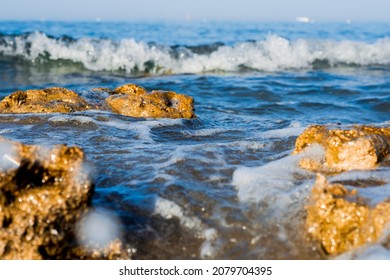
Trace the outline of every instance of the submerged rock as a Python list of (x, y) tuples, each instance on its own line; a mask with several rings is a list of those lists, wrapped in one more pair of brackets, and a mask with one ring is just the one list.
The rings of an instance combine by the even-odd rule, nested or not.
[(319, 241), (324, 251), (329, 254), (337, 254), (377, 240), (382, 235), (384, 227), (390, 220), (390, 201), (384, 201), (374, 206), (369, 206), (365, 200), (357, 195), (357, 190), (350, 191), (341, 184), (329, 184), (323, 175), (318, 174), (317, 178), (310, 197), (310, 201), (307, 207), (307, 211), (306, 226), (309, 233), (313, 238)]
[(390, 153), (390, 128), (383, 128), (367, 126), (355, 126), (351, 129), (344, 130), (342, 129), (330, 129), (326, 126), (315, 125), (309, 127), (298, 137), (296, 141), (294, 153), (299, 153), (309, 146), (316, 144), (323, 146), (325, 154), (323, 159), (319, 161), (309, 158), (304, 158), (301, 162), (301, 166), (304, 168), (317, 171), (319, 170), (331, 172), (337, 172), (355, 169), (369, 169), (374, 168), (377, 164), (387, 160)]
[(143, 88), (133, 84), (129, 84), (117, 88), (112, 91), (110, 96), (106, 99), (106, 102), (111, 109), (115, 112), (126, 116), (148, 118), (195, 118), (194, 109), (194, 102), (193, 98), (185, 95), (176, 93), (172, 91), (156, 91), (148, 92)]
[(17, 91), (4, 98), (0, 103), (0, 113), (67, 113), (86, 110), (90, 109), (90, 105), (81, 97), (73, 91), (64, 88), (54, 87), (52, 88), (36, 90)]
[[(77, 221), (87, 211), (90, 204), (94, 188), (91, 178), (84, 170), (84, 153), (80, 148), (57, 145), (50, 149), (39, 146), (30, 146), (0, 138), (0, 259), (50, 259), (73, 258), (90, 258), (94, 256), (84, 253), (80, 255), (75, 253), (87, 251), (74, 250), (78, 247), (75, 241), (75, 229)], [(118, 256), (118, 245), (114, 245), (112, 250), (116, 250), (111, 255), (110, 248), (105, 248), (106, 252), (102, 250), (101, 256)]]

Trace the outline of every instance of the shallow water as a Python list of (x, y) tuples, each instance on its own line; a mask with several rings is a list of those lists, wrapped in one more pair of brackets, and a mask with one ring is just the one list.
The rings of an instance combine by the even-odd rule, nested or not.
[[(86, 153), (90, 169), (96, 180), (96, 192), (92, 201), (95, 207), (110, 210), (122, 221), (122, 237), (133, 250), (135, 259), (186, 259), (190, 258), (255, 259), (327, 258), (305, 234), (303, 226), (306, 199), (316, 174), (300, 169), (297, 164), (298, 158), (291, 155), (296, 137), (310, 124), (364, 124), (389, 125), (390, 113), (390, 36), (388, 24), (336, 24), (240, 23), (235, 25), (227, 23), (67, 23), (37, 22), (29, 23), (1, 22), (0, 28), (0, 95), (4, 96), (18, 89), (24, 89), (63, 86), (76, 91), (91, 102), (101, 104), (106, 96), (91, 90), (97, 87), (114, 87), (127, 83), (136, 83), (148, 89), (174, 90), (194, 97), (197, 117), (193, 120), (137, 119), (100, 111), (42, 115), (0, 115), (0, 136), (32, 144), (54, 145), (60, 143), (81, 146)], [(355, 178), (374, 178), (384, 183), (378, 188), (364, 189), (363, 194), (375, 203), (390, 196), (389, 167), (375, 171), (349, 172), (333, 177), (331, 181), (349, 181)], [(352, 258), (386, 256), (381, 247), (374, 247)]]

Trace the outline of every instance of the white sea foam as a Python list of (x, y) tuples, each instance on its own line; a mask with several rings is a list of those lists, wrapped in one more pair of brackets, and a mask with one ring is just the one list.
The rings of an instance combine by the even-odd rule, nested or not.
[(297, 157), (290, 156), (274, 161), (259, 167), (250, 168), (248, 167), (241, 167), (235, 170), (233, 174), (232, 184), (235, 186), (238, 192), (237, 194), (240, 201), (247, 202), (258, 202), (267, 198), (278, 196), (278, 203), (290, 203), (289, 198), (284, 194), (288, 194), (288, 189), (294, 185), (293, 173), (298, 171), (297, 164)]
[(290, 155), (258, 167), (239, 167), (234, 171), (232, 179), (232, 184), (236, 187), (239, 200), (245, 203), (256, 203), (262, 201), (267, 201), (272, 203), (272, 208), (275, 210), (287, 209), (292, 204), (299, 200), (309, 187), (309, 182), (299, 183), (298, 177), (306, 176), (310, 177), (310, 172), (306, 171), (299, 167), (299, 162), (302, 157), (322, 157), (323, 151), (319, 145), (314, 145), (305, 150), (305, 152), (298, 155)]
[(265, 143), (257, 141), (236, 141), (225, 144), (226, 143), (218, 144), (218, 146), (220, 146), (237, 147), (245, 149), (255, 149), (253, 150), (259, 149), (263, 149), (266, 145)]
[(208, 129), (201, 129), (193, 131), (186, 131), (182, 132), (183, 134), (198, 137), (213, 136), (213, 135), (225, 132), (226, 131), (227, 131), (226, 129), (218, 128), (212, 128)]
[(201, 222), (198, 218), (185, 215), (181, 207), (172, 201), (160, 197), (156, 200), (154, 213), (159, 215), (167, 219), (171, 219), (171, 218), (175, 217), (179, 219), (181, 224), (182, 225), (190, 229), (199, 229), (201, 226)]
[(121, 227), (118, 217), (110, 211), (103, 209), (98, 209), (96, 210), (90, 210), (79, 222), (77, 226), (77, 232), (78, 242), (88, 248), (93, 249), (100, 249), (105, 247), (112, 241), (117, 239), (121, 239)]
[(300, 135), (304, 130), (305, 128), (301, 123), (297, 122), (292, 122), (289, 127), (283, 128), (282, 129), (270, 130), (258, 133), (258, 137), (267, 138), (280, 138)]
[(184, 55), (172, 55), (176, 51), (169, 47), (150, 45), (130, 39), (123, 39), (116, 42), (106, 39), (97, 39), (84, 38), (69, 42), (49, 37), (42, 33), (36, 32), (25, 36), (17, 36), (12, 39), (12, 44), (0, 44), (0, 54), (12, 56), (20, 56), (35, 63), (42, 56), (52, 60), (64, 59), (83, 64), (88, 69), (97, 71), (104, 70), (110, 71), (123, 70), (130, 72), (137, 71), (155, 73), (200, 73), (218, 71), (235, 72), (243, 68), (264, 71), (278, 71), (288, 69), (303, 69), (312, 67), (316, 61), (325, 61), (332, 66), (340, 64), (369, 65), (385, 65), (390, 64), (390, 38), (380, 39), (373, 43), (353, 41), (314, 40), (300, 39), (292, 41), (276, 35), (271, 35), (262, 41), (238, 43), (232, 46), (222, 46), (210, 53), (197, 54), (187, 50)]
[(96, 123), (96, 122), (93, 118), (85, 116), (78, 116), (60, 115), (56, 115), (54, 116), (49, 118), (48, 121), (55, 122), (66, 122), (75, 121), (81, 123)]
[(9, 129), (0, 129), (0, 134), (12, 133), (13, 131), (14, 130), (7, 128)]
[(201, 258), (209, 258), (214, 256), (217, 249), (214, 243), (218, 236), (218, 232), (213, 228), (207, 228), (202, 222), (199, 218), (187, 215), (180, 206), (174, 202), (160, 197), (158, 197), (155, 204), (154, 214), (157, 214), (166, 219), (171, 219), (174, 217), (179, 219), (181, 225), (187, 228), (196, 232), (200, 236), (205, 240), (201, 245), (199, 255), (200, 253)]
[(80, 123), (87, 124), (89, 123), (94, 124), (101, 126), (106, 126), (111, 127), (122, 130), (128, 130), (133, 132), (137, 134), (139, 139), (148, 141), (153, 142), (151, 131), (152, 128), (157, 127), (161, 127), (174, 125), (178, 125), (182, 123), (182, 119), (168, 119), (154, 120), (131, 122), (127, 121), (123, 121), (111, 119), (103, 121), (99, 121), (91, 117), (85, 116), (59, 115), (52, 116), (48, 120), (52, 122), (63, 122), (63, 123), (75, 121)]
[(208, 228), (204, 230), (203, 229), (202, 234), (205, 240), (202, 244), (201, 246), (200, 253), (201, 258), (210, 258), (214, 256), (216, 252), (216, 245), (214, 244), (216, 239), (217, 239), (218, 235), (217, 231), (213, 228)]

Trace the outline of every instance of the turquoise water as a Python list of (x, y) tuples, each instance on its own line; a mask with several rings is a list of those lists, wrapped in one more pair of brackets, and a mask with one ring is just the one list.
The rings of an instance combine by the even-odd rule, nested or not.
[[(161, 259), (215, 258), (220, 259), (259, 259), (326, 258), (307, 237), (302, 226), (305, 213), (304, 208), (315, 174), (301, 170), (297, 165), (297, 159), (291, 155), (296, 137), (310, 124), (363, 124), (388, 125), (390, 117), (390, 23), (230, 23), (226, 22), (128, 23), (87, 22), (75, 23), (46, 22), (0, 22), (0, 95), (5, 96), (16, 90), (60, 86), (74, 90), (92, 102), (104, 101), (92, 89), (98, 87), (114, 87), (128, 83), (136, 83), (149, 90), (156, 89), (172, 90), (194, 96), (197, 120), (135, 119), (107, 112), (91, 111), (67, 114), (31, 115), (1, 115), (0, 120), (0, 136), (32, 144), (54, 145), (60, 143), (81, 146), (85, 151), (96, 180), (96, 191), (92, 205), (112, 211), (121, 221), (123, 241), (134, 249), (134, 258)], [(389, 182), (389, 168), (383, 168), (375, 171), (353, 172), (335, 176), (330, 180), (375, 176)], [(390, 186), (388, 182), (377, 191), (365, 194), (378, 202), (388, 197)]]

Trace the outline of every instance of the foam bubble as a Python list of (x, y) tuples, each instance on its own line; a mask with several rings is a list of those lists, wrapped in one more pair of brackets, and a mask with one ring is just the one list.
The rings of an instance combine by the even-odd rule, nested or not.
[(6, 171), (20, 167), (20, 163), (16, 156), (15, 152), (13, 151), (15, 146), (11, 143), (7, 142), (0, 142), (0, 169), (6, 172)]
[(56, 157), (52, 152), (55, 147), (55, 146), (45, 141), (40, 141), (36, 150), (35, 151), (36, 155), (38, 160), (43, 161), (47, 160), (50, 161), (54, 161)]
[(217, 239), (218, 235), (217, 231), (213, 228), (209, 228), (204, 230), (203, 230), (202, 234), (205, 239), (205, 240), (202, 244), (200, 250), (200, 254), (201, 258), (210, 258), (214, 256), (216, 252), (215, 240)]
[(84, 246), (91, 249), (101, 249), (105, 247), (112, 241), (121, 238), (121, 228), (120, 223), (117, 217), (110, 211), (102, 209), (97, 209), (95, 210), (90, 210), (80, 221), (77, 226), (77, 235), (79, 243)]

